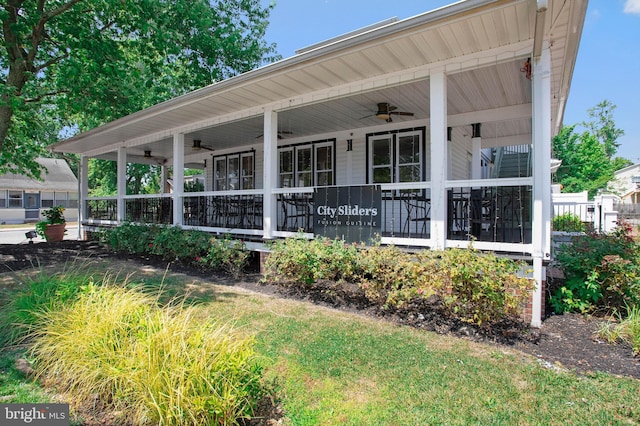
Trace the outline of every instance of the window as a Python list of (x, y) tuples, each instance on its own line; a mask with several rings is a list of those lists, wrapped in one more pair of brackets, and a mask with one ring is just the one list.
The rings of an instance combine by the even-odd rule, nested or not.
[(253, 153), (246, 153), (241, 155), (241, 163), (242, 189), (255, 189), (255, 182), (254, 175), (255, 171), (254, 162), (254, 158)]
[(315, 146), (316, 170), (316, 186), (328, 186), (333, 184), (333, 144), (324, 144)]
[(69, 193), (69, 208), (78, 208), (78, 193), (76, 192), (71, 192), (73, 193)]
[(296, 179), (297, 185), (295, 186), (306, 187), (313, 186), (312, 156), (312, 147), (305, 147), (297, 149), (296, 154)]
[(417, 130), (405, 131), (368, 136), (369, 152), (369, 182), (374, 183), (420, 182), (423, 178), (423, 147), (424, 129)]
[(251, 189), (255, 189), (255, 162), (254, 151), (236, 154), (214, 157), (213, 161), (214, 165), (214, 190), (219, 191), (232, 190)]
[(280, 187), (285, 188), (294, 186), (293, 172), (294, 168), (293, 165), (293, 148), (287, 148), (289, 149), (284, 149), (279, 152), (279, 163)]
[(42, 192), (41, 195), (41, 207), (44, 208), (50, 208), (54, 206), (54, 193), (52, 192)]
[(23, 195), (22, 191), (11, 191), (10, 189), (9, 194), (9, 208), (22, 208), (23, 202)]
[(0, 190), (0, 208), (6, 208), (7, 206), (7, 191), (5, 190)]
[(334, 171), (335, 165), (335, 139), (327, 141), (320, 141), (308, 144), (294, 146), (284, 147), (279, 150), (279, 183), (281, 188), (292, 187), (300, 187), (327, 186), (335, 184), (335, 175)]
[(55, 192), (55, 206), (61, 206), (65, 208), (69, 208), (68, 201), (68, 193), (66, 192)]

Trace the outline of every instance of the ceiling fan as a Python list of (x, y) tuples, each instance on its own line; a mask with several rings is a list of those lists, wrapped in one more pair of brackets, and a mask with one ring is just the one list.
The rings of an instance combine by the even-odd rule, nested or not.
[[(291, 131), (278, 131), (277, 134), (278, 139), (283, 139), (283, 135), (291, 135), (294, 133)], [(261, 134), (257, 136), (256, 139), (259, 139), (263, 137), (263, 134)]]
[(143, 157), (146, 159), (151, 159), (155, 161), (158, 165), (164, 165), (167, 163), (167, 159), (166, 158), (153, 156), (151, 155), (151, 151), (149, 150), (145, 150), (144, 153)]
[(392, 122), (391, 115), (408, 116), (414, 116), (414, 113), (411, 112), (397, 111), (397, 107), (390, 104), (386, 102), (382, 102), (377, 104), (377, 111), (373, 114), (363, 117), (364, 118), (375, 116), (380, 119), (384, 120), (388, 123)]
[(213, 148), (202, 144), (201, 140), (197, 139), (194, 139), (193, 142), (192, 148), (194, 151), (198, 151), (202, 149), (208, 150), (210, 151), (214, 151), (214, 149)]

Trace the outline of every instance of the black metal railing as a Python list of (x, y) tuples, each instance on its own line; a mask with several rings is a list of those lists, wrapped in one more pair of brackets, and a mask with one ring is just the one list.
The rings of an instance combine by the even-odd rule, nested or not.
[(125, 220), (129, 222), (137, 222), (151, 224), (162, 224), (169, 225), (173, 223), (173, 201), (171, 197), (151, 198), (130, 198), (125, 200)]
[(382, 217), (381, 230), (382, 236), (404, 238), (414, 238), (423, 239), (430, 238), (431, 212), (431, 201), (428, 190), (391, 190), (382, 192)]
[(476, 189), (464, 188), (453, 188), (448, 191), (448, 239), (459, 240), (469, 240), (474, 239), (479, 241), (517, 243), (531, 243), (532, 237), (532, 186), (505, 186), (503, 187), (484, 187)]
[(94, 199), (86, 201), (86, 218), (92, 220), (117, 221), (117, 199)]
[(313, 193), (293, 193), (289, 194), (278, 194), (277, 199), (277, 213), (278, 211), (277, 228), (278, 231), (289, 231), (294, 232), (301, 231), (309, 233), (313, 232), (313, 214), (314, 208), (313, 197)]
[(183, 200), (183, 222), (185, 225), (220, 228), (241, 229), (262, 229), (263, 217), (263, 196), (259, 194), (250, 194), (246, 195), (218, 195), (186, 196)]

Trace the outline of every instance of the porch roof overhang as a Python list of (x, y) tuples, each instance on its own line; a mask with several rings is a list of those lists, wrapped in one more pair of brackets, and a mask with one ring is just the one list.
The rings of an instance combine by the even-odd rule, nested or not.
[[(423, 83), (434, 69), (444, 69), (449, 76), (448, 109), (450, 125), (475, 123), (488, 116), (507, 116), (514, 111), (531, 111), (531, 83), (520, 70), (525, 60), (533, 55), (535, 39), (546, 41), (551, 49), (552, 133), (556, 134), (561, 126), (588, 0), (548, 0), (542, 22), (536, 25), (538, 3), (534, 0), (466, 0), (400, 21), (390, 22), (313, 47), (289, 58), (205, 87), (124, 117), (55, 144), (54, 151), (110, 158), (119, 146), (137, 147), (142, 161), (144, 149), (153, 144), (154, 154), (167, 158), (173, 156), (170, 141), (174, 133), (186, 133), (185, 145), (199, 138), (203, 144), (221, 149), (254, 143), (263, 131), (263, 112), (269, 109), (279, 112), (279, 128), (300, 136), (327, 133), (381, 124), (373, 113), (378, 102), (389, 102), (415, 114), (415, 120), (429, 120), (428, 85)], [(526, 134), (526, 127), (511, 130)]]

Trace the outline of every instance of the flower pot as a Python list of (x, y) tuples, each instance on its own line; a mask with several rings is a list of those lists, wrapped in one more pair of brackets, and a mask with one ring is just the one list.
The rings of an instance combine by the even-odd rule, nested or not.
[(66, 224), (62, 223), (63, 224), (51, 224), (47, 225), (45, 231), (44, 229), (45, 238), (47, 242), (56, 242), (63, 241), (65, 232), (65, 228)]

